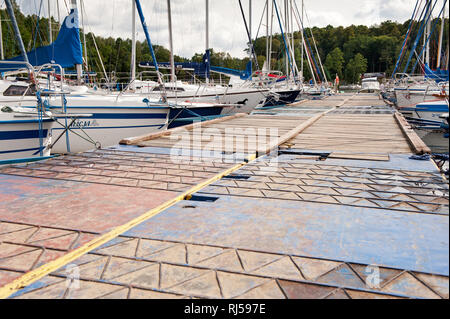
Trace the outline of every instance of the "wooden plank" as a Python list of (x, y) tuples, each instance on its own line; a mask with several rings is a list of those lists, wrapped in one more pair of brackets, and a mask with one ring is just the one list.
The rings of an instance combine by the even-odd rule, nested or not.
[(341, 152), (332, 152), (327, 158), (344, 159), (360, 160), (381, 161), (389, 161), (389, 158), (390, 159), (388, 154), (359, 153)]
[(274, 149), (292, 139), (301, 133), (319, 120), (324, 116), (330, 112), (336, 109), (337, 108), (333, 108), (329, 110), (317, 115), (302, 123), (291, 131), (278, 138), (276, 142), (271, 143), (269, 146), (264, 149), (260, 149), (259, 148), (258, 153), (263, 154), (268, 154)]
[[(374, 153), (380, 150), (381, 145), (376, 146), (372, 147), (363, 147), (365, 148), (357, 147), (336, 147), (334, 146), (324, 147), (305, 145), (304, 146), (300, 145), (295, 145), (295, 147), (288, 147), (290, 146), (285, 144), (280, 148), (285, 149), (314, 150), (321, 151), (334, 152), (332, 151), (341, 152), (339, 151), (346, 152), (354, 152), (356, 153), (364, 151), (368, 152), (372, 152)], [(411, 151), (409, 147), (405, 149), (401, 149), (397, 147), (388, 147), (383, 150), (387, 153), (392, 154), (409, 154)]]
[(221, 122), (228, 121), (232, 119), (248, 116), (246, 113), (239, 113), (234, 115), (230, 116), (223, 117), (204, 122), (196, 123), (164, 131), (141, 136), (135, 137), (126, 138), (120, 141), (119, 144), (124, 145), (133, 145), (141, 142), (155, 139), (164, 136), (170, 135), (175, 132), (186, 130), (191, 130), (197, 127), (202, 127)]
[[(315, 124), (282, 146), (283, 148), (321, 150), (356, 153), (360, 154), (373, 153), (392, 153), (410, 153), (411, 151), (408, 142), (392, 115), (382, 116), (365, 115), (354, 117), (343, 116), (343, 118), (335, 117), (334, 114), (325, 116)], [(362, 158), (369, 159), (368, 155), (360, 156)], [(372, 160), (380, 160), (384, 158), (379, 157)]]
[(354, 98), (354, 97), (356, 94), (352, 96), (337, 104), (336, 107), (340, 107), (344, 105), (353, 98)]
[(289, 106), (298, 106), (303, 104), (307, 102), (308, 101), (310, 101), (306, 99), (298, 102), (296, 102), (286, 105)]
[(423, 154), (431, 154), (431, 151), (429, 147), (424, 143), (412, 128), (406, 120), (401, 113), (397, 112), (394, 115), (394, 116), (397, 122), (408, 141), (410, 145), (416, 154), (422, 155)]

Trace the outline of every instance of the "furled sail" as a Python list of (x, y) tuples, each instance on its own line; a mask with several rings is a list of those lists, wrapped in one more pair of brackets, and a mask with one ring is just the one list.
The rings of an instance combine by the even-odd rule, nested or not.
[[(72, 9), (69, 15), (65, 19), (62, 25), (56, 40), (50, 45), (37, 48), (27, 53), (30, 64), (34, 66), (38, 66), (50, 63), (60, 65), (64, 68), (69, 68), (83, 63), (82, 54), (82, 47), (79, 32), (79, 21), (77, 9)], [(12, 64), (2, 65), (1, 71), (11, 71), (23, 68), (23, 64)], [(23, 56), (18, 56), (5, 61), (23, 61)]]

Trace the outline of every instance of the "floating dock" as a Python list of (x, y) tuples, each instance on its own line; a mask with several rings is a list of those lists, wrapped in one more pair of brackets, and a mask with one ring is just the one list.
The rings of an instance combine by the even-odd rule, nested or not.
[(342, 94), (321, 100), (305, 101), (284, 107), (259, 110), (252, 115), (240, 114), (145, 136), (125, 138), (119, 146), (59, 157), (35, 163), (14, 165), (0, 168), (0, 298), (302, 298), (389, 298), (449, 298), (449, 185), (431, 160), (416, 160), (410, 156), (430, 152), (402, 117), (376, 96), (367, 94)]

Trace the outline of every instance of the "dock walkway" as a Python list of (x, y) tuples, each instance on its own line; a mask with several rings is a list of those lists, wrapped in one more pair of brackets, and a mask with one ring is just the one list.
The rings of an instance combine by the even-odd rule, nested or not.
[(342, 94), (321, 100), (304, 101), (296, 105), (257, 111), (252, 115), (241, 114), (150, 135), (124, 139), (120, 145), (104, 149), (58, 157), (41, 162), (0, 167), (0, 297), (7, 298), (357, 298), (449, 298), (449, 186), (433, 162), (410, 159), (411, 155), (429, 151), (401, 117), (372, 94)]

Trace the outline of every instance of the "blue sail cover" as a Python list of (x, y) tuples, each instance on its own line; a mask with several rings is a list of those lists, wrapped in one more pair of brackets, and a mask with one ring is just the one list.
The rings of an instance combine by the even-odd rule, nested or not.
[[(175, 68), (188, 69), (193, 69), (196, 76), (203, 77), (210, 77), (210, 72), (212, 71), (235, 76), (239, 76), (242, 80), (246, 80), (250, 78), (252, 74), (252, 64), (250, 60), (247, 65), (245, 70), (237, 70), (223, 67), (211, 66), (210, 61), (210, 50), (207, 50), (203, 57), (203, 62), (199, 63), (198, 62), (194, 62), (174, 63)], [(171, 65), (170, 62), (158, 62), (158, 66), (161, 68), (170, 68)], [(152, 66), (154, 62), (141, 62), (139, 66)]]
[(425, 77), (436, 81), (437, 83), (444, 82), (448, 82), (449, 80), (449, 70), (442, 70), (439, 68), (435, 69), (437, 70), (433, 70), (427, 65), (429, 64), (425, 64)]
[[(34, 66), (39, 66), (49, 63), (61, 65), (64, 68), (70, 68), (77, 64), (83, 64), (82, 49), (79, 32), (79, 23), (78, 12), (76, 9), (72, 9), (69, 15), (65, 19), (62, 25), (57, 38), (53, 43), (47, 46), (37, 48), (27, 53), (30, 64)], [(12, 64), (0, 65), (0, 71), (11, 71), (24, 68), (24, 64)], [(18, 56), (14, 58), (6, 60), (4, 61), (23, 61), (23, 56)]]
[[(203, 62), (200, 63), (196, 62), (175, 62), (174, 64), (175, 68), (188, 69), (192, 69), (195, 75), (201, 77), (210, 77), (211, 68), (210, 63), (210, 50), (206, 50), (206, 52), (203, 56)], [(157, 64), (159, 68), (170, 68), (172, 63), (168, 62), (158, 62)], [(152, 62), (140, 62), (141, 67), (150, 67), (155, 64)]]
[(227, 68), (223, 67), (211, 66), (211, 70), (217, 72), (234, 76), (238, 76), (242, 80), (248, 80), (252, 75), (252, 63), (250, 60), (247, 64), (247, 65), (245, 70), (239, 70)]

